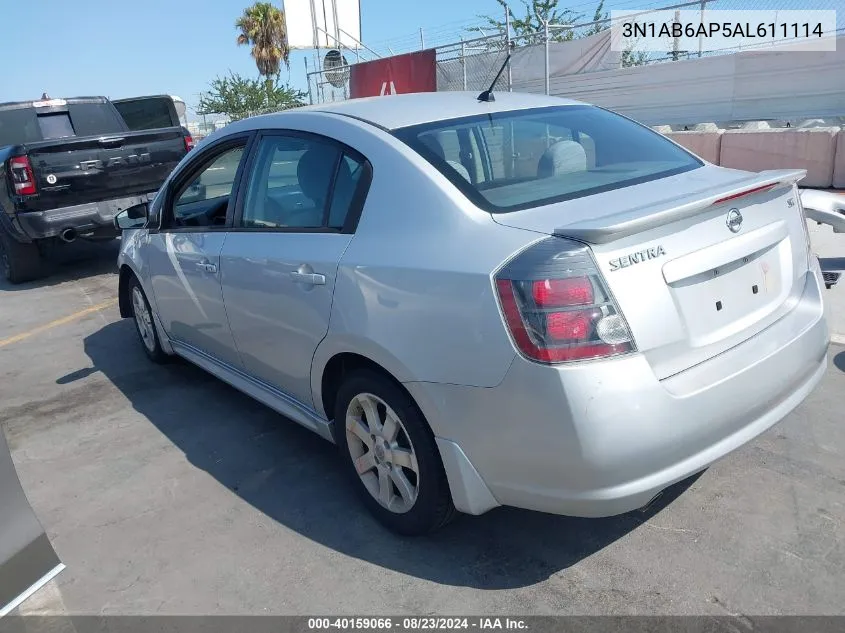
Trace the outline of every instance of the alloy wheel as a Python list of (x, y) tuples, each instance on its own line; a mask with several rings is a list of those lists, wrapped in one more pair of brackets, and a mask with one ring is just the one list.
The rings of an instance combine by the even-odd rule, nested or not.
[(400, 418), (381, 398), (369, 393), (361, 393), (354, 397), (348, 405), (346, 415), (346, 427), (347, 443), (357, 474), (367, 490), (380, 505), (393, 513), (402, 514), (412, 509), (417, 499), (419, 488), (419, 469), (416, 455), (408, 434)]
[(152, 318), (141, 289), (136, 285), (132, 290), (132, 296), (133, 310), (138, 331), (145, 346), (150, 352), (154, 352), (156, 344)]

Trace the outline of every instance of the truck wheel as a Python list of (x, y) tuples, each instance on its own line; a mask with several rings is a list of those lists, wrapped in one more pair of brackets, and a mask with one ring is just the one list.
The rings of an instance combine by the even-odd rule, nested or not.
[(41, 255), (36, 243), (20, 243), (0, 227), (0, 272), (9, 283), (16, 284), (33, 280), (43, 276), (43, 268)]

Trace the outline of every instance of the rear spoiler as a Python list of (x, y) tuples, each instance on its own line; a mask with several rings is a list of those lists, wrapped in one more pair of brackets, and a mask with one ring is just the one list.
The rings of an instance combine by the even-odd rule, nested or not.
[(617, 214), (578, 222), (556, 229), (553, 234), (563, 237), (568, 237), (596, 244), (605, 243), (695, 215), (703, 209), (754, 193), (781, 187), (791, 186), (806, 176), (806, 170), (769, 170), (742, 177), (730, 183), (716, 186), (670, 198), (660, 203), (631, 208)]
[(845, 192), (839, 193), (806, 189), (800, 189), (799, 193), (806, 218), (817, 222), (832, 225), (834, 233), (845, 233)]

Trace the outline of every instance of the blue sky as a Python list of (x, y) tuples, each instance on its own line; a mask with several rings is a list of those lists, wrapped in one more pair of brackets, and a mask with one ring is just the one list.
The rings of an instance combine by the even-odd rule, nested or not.
[[(0, 12), (0, 59), (6, 60), (0, 90), (0, 102), (39, 98), (45, 90), (52, 96), (104, 95), (115, 98), (149, 94), (176, 94), (192, 106), (197, 96), (216, 75), (231, 71), (258, 76), (247, 47), (236, 47), (234, 22), (251, 0), (89, 0), (83, 4), (66, 0), (2, 1)], [(433, 36), (458, 35), (467, 23), (478, 23), (477, 14), (501, 11), (495, 0), (361, 0), (364, 43), (383, 44), (407, 50), (419, 39), (418, 28), (430, 29)], [(290, 79), (295, 86), (305, 89), (304, 51), (292, 56)]]

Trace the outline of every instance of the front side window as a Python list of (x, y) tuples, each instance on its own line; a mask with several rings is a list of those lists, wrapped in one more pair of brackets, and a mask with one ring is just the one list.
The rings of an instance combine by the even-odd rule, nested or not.
[(205, 164), (201, 169), (190, 177), (175, 194), (169, 220), (170, 228), (211, 227), (225, 225), (227, 211), (240, 163), (243, 158), (245, 148), (245, 144), (226, 149)]
[(704, 164), (692, 155), (651, 130), (613, 113), (596, 107), (573, 105), (495, 113), (438, 122), (393, 130), (395, 135), (424, 157), (454, 182), (475, 203), (491, 212), (507, 212), (622, 188), (695, 169)]
[(364, 164), (331, 141), (308, 137), (274, 135), (265, 137), (260, 141), (248, 182), (240, 226), (247, 228), (296, 229), (325, 228), (342, 229), (354, 201), (354, 196), (364, 171)]

